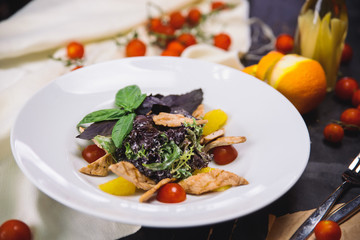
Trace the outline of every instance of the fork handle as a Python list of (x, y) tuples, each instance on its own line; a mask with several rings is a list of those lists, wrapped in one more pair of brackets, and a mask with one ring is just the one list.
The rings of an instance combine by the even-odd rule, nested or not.
[(334, 221), (340, 224), (345, 221), (352, 216), (358, 211), (360, 210), (360, 195), (359, 195), (353, 199), (337, 209), (331, 215), (327, 217), (327, 221), (328, 220)]
[(307, 238), (312, 232), (318, 222), (320, 222), (323, 218), (330, 210), (334, 204), (344, 191), (346, 189), (352, 184), (348, 181), (344, 181), (323, 203), (316, 209), (291, 237), (290, 240), (303, 240)]

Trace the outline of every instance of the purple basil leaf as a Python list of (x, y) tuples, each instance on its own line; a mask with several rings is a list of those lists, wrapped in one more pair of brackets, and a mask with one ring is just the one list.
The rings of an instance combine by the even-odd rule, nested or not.
[(113, 128), (117, 121), (118, 120), (110, 120), (112, 121), (107, 121), (97, 122), (92, 124), (88, 127), (80, 134), (76, 137), (81, 139), (90, 140), (94, 138), (94, 137), (98, 135), (105, 136), (111, 136)]
[(170, 95), (166, 96), (161, 99), (164, 104), (165, 105), (169, 106), (173, 109), (174, 108), (182, 108), (188, 112), (191, 113), (202, 103), (203, 99), (203, 93), (202, 89), (197, 89), (188, 93), (180, 95)]
[(140, 106), (136, 111), (137, 114), (140, 115), (145, 115), (152, 110), (152, 106), (155, 104), (162, 105), (161, 98), (163, 97), (162, 95), (158, 95), (154, 96), (153, 95), (148, 95)]
[(179, 111), (179, 109), (185, 110), (185, 112), (192, 113), (197, 107), (197, 106), (201, 104), (203, 100), (203, 94), (202, 89), (197, 89), (185, 94), (179, 95), (174, 95), (176, 94), (164, 96), (158, 94), (154, 96), (152, 95), (148, 96), (136, 111), (136, 113), (144, 115), (151, 111), (155, 112), (159, 112), (161, 108), (168, 111), (167, 107), (171, 108), (170, 112)]
[(158, 104), (153, 104), (152, 109), (151, 107), (151, 112), (154, 114), (160, 114), (158, 113), (163, 112), (170, 113), (171, 112), (171, 108), (169, 106)]

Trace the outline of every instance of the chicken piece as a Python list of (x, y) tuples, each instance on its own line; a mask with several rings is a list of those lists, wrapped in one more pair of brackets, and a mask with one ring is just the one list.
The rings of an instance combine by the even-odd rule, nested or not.
[(233, 144), (242, 143), (246, 141), (246, 137), (242, 136), (236, 136), (238, 137), (233, 136), (229, 136), (227, 137), (222, 137), (218, 138), (215, 140), (209, 143), (204, 147), (204, 151), (207, 152), (213, 148), (220, 146), (232, 145)]
[(200, 141), (201, 144), (205, 144), (211, 141), (224, 135), (225, 133), (225, 129), (223, 128), (220, 129), (208, 135), (202, 137)]
[(192, 114), (192, 116), (198, 119), (202, 119), (203, 118), (205, 114), (204, 105), (202, 104), (200, 104), (194, 111)]
[(82, 173), (93, 176), (107, 176), (108, 174), (108, 167), (112, 164), (114, 163), (113, 156), (112, 158), (111, 154), (108, 153), (106, 154), (95, 161), (91, 163), (85, 167), (81, 168), (79, 171)]
[[(162, 112), (157, 115), (153, 116), (153, 120), (156, 125), (160, 125), (168, 127), (179, 127), (184, 123), (193, 123), (194, 119), (185, 117), (184, 115), (180, 114), (174, 114)], [(199, 125), (207, 123), (207, 120), (196, 120), (196, 124)]]
[(227, 186), (236, 186), (249, 184), (247, 180), (233, 173), (220, 169), (214, 169), (209, 172), (197, 174), (189, 177), (179, 182), (179, 183), (184, 189), (187, 193), (191, 194), (198, 195), (203, 193), (212, 191), (220, 187)]
[(152, 188), (147, 191), (139, 198), (139, 202), (145, 202), (151, 198), (154, 193), (164, 185), (168, 183), (176, 180), (177, 179), (165, 178), (160, 181)]
[(117, 175), (122, 177), (133, 183), (136, 187), (144, 190), (148, 190), (152, 188), (156, 185), (156, 182), (147, 177), (138, 170), (132, 163), (125, 161), (120, 161), (119, 163), (113, 164), (108, 168)]

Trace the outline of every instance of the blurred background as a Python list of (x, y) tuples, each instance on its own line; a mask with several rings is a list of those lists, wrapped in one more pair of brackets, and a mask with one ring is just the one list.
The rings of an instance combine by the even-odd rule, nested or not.
[(13, 14), (25, 5), (31, 1), (32, 0), (0, 0), (0, 21), (5, 19), (12, 15)]

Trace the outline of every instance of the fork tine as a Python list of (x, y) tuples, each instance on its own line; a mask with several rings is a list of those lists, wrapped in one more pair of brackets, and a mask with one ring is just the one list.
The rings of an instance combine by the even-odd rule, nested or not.
[(350, 170), (354, 170), (356, 168), (355, 172), (356, 170), (357, 174), (360, 170), (360, 152), (359, 155), (358, 154), (349, 166), (348, 169)]

